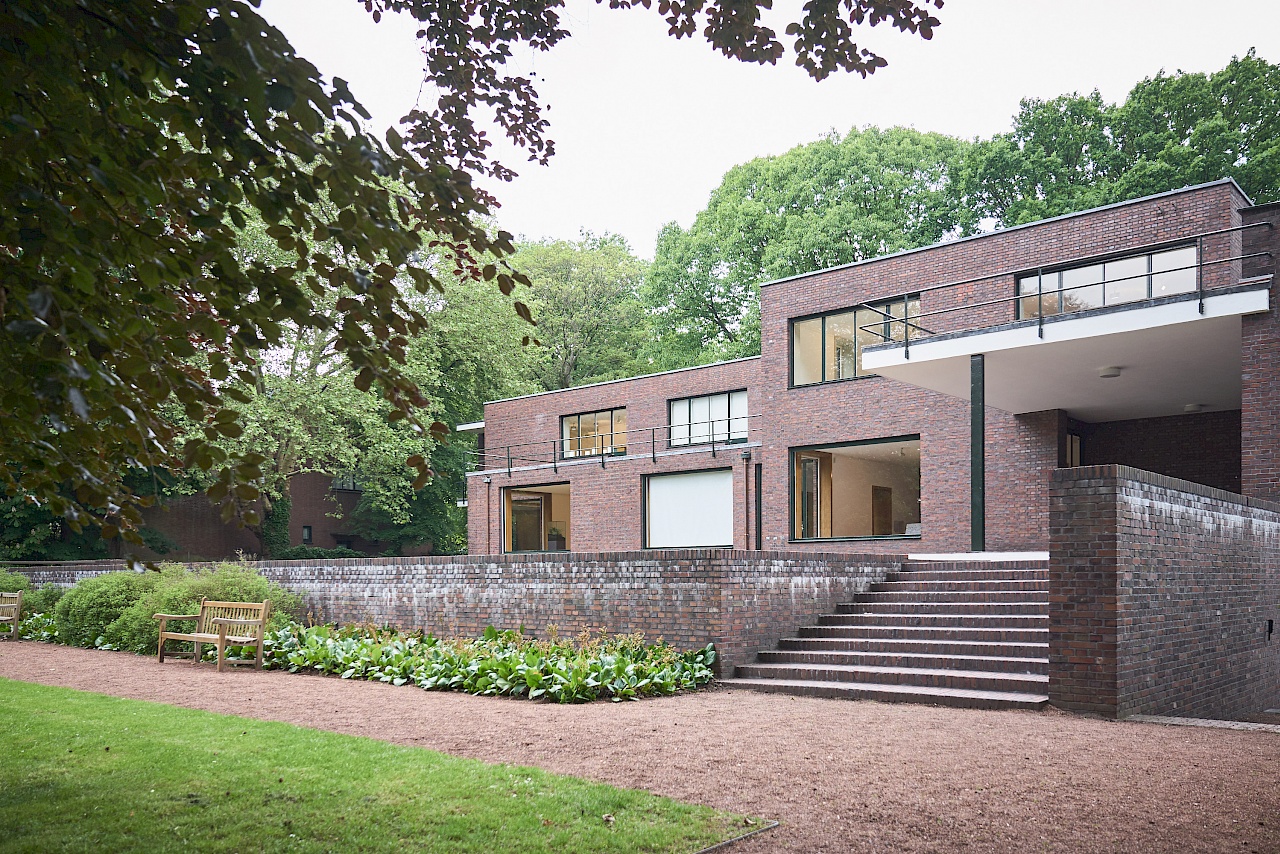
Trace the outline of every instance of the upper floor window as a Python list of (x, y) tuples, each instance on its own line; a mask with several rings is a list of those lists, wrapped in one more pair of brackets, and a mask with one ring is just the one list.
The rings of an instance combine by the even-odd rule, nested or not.
[(562, 457), (566, 458), (605, 453), (625, 453), (626, 447), (626, 407), (561, 417)]
[[(920, 314), (920, 302), (917, 294), (905, 302), (901, 299), (868, 304), (863, 307), (796, 320), (792, 324), (792, 386), (799, 386), (847, 379), (868, 375), (862, 368), (862, 348), (869, 345), (906, 340), (906, 324), (902, 320), (905, 310), (911, 318)], [(912, 329), (913, 337), (919, 332)]]
[(332, 489), (337, 490), (358, 491), (362, 491), (362, 486), (351, 471), (337, 475), (333, 478), (332, 485)]
[(713, 442), (726, 442), (743, 441), (747, 439), (748, 426), (747, 391), (741, 390), (731, 392), (672, 400), (669, 404), (670, 443), (672, 447)]
[(1019, 318), (1039, 317), (1042, 312), (1046, 316), (1132, 302), (1195, 291), (1197, 286), (1197, 250), (1193, 245), (1179, 248), (1115, 259), (1098, 263), (1026, 275), (1018, 277)]

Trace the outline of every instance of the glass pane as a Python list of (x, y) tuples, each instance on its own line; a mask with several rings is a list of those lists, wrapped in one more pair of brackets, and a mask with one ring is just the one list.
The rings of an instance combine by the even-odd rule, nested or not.
[(795, 459), (795, 470), (794, 475), (797, 493), (796, 507), (797, 515), (796, 533), (801, 539), (813, 538), (818, 535), (818, 501), (819, 461), (814, 457), (797, 455)]
[(1070, 312), (1099, 307), (1103, 306), (1103, 290), (1104, 270), (1102, 264), (1061, 271), (1063, 311)]
[(747, 392), (743, 390), (732, 393), (730, 397), (730, 413), (732, 420), (730, 430), (730, 439), (745, 440), (748, 436), (748, 403)]
[(828, 316), (825, 323), (826, 345), (826, 368), (825, 377), (828, 381), (855, 377), (857, 370), (856, 323), (856, 313), (851, 311), (843, 314)]
[[(899, 342), (904, 341), (905, 326), (903, 323), (889, 322), (887, 331), (891, 340)], [(886, 304), (881, 308), (894, 318), (904, 318), (904, 303), (896, 300), (890, 303)], [(918, 315), (918, 304), (912, 312)]]
[(710, 406), (708, 397), (691, 398), (690, 405), (690, 443), (710, 442)]
[[(1058, 272), (1043, 274), (1042, 281), (1039, 273), (1019, 278), (1018, 291), (1019, 295), (1031, 295), (1019, 300), (1019, 318), (1034, 318), (1040, 316), (1040, 308), (1042, 303), (1045, 316), (1059, 313)], [(1043, 296), (1039, 296), (1039, 289), (1042, 289)]]
[(1151, 256), (1153, 274), (1152, 279), (1152, 296), (1157, 297), (1196, 291), (1197, 273), (1195, 267), (1197, 260), (1195, 247), (1185, 247), (1180, 249), (1157, 253)]
[(579, 420), (577, 416), (570, 416), (562, 418), (562, 438), (564, 439), (562, 452), (565, 457), (574, 456), (580, 451), (579, 434)]
[(709, 396), (710, 406), (711, 432), (714, 439), (719, 442), (727, 441), (729, 434), (729, 397), (726, 393)]
[(1145, 300), (1147, 296), (1147, 270), (1148, 256), (1144, 255), (1134, 258), (1129, 258), (1106, 262), (1105, 267), (1106, 282), (1105, 289), (1105, 304), (1110, 305)]
[(626, 408), (613, 410), (612, 415), (612, 427), (613, 431), (612, 444), (615, 452), (625, 452), (627, 443), (627, 423)]
[(860, 309), (857, 314), (858, 333), (857, 342), (857, 361), (856, 365), (857, 375), (861, 376), (866, 374), (862, 364), (862, 352), (865, 347), (886, 342), (882, 334), (884, 330), (884, 324), (876, 322), (881, 319), (879, 314), (868, 309)]
[(793, 370), (792, 383), (796, 386), (822, 382), (822, 318), (815, 318), (794, 323), (792, 348)]
[(900, 536), (920, 534), (920, 442), (913, 440), (871, 443), (828, 448), (831, 458), (830, 513), (830, 537)]
[(580, 424), (580, 453), (585, 454), (592, 454), (596, 452), (596, 413), (589, 413), (579, 416)]
[(909, 337), (913, 340), (920, 337), (924, 334), (921, 329), (916, 327), (920, 326), (919, 319), (921, 311), (920, 299), (917, 297), (909, 300), (907, 305), (908, 309), (908, 319), (912, 320), (912, 324), (907, 326)]
[(673, 401), (670, 405), (670, 444), (675, 447), (689, 444), (689, 399)]

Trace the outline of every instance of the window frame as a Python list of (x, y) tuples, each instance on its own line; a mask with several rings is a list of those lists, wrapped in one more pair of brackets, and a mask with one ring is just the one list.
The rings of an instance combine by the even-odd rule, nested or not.
[[(796, 458), (798, 453), (830, 450), (828, 449), (915, 441), (923, 447), (921, 434), (907, 434), (891, 437), (879, 437), (871, 439), (794, 446), (788, 447), (788, 543), (818, 543), (895, 540), (923, 540), (923, 506), (921, 510), (921, 533), (835, 537), (820, 537), (802, 538), (797, 535), (798, 526), (796, 512)], [(923, 505), (923, 481), (921, 487), (921, 504)]]
[[(557, 452), (560, 460), (569, 460), (590, 457), (626, 454), (627, 443), (623, 443), (620, 452), (613, 440), (616, 435), (628, 436), (627, 429), (620, 432), (614, 429), (616, 413), (620, 411), (625, 413), (628, 407), (624, 405), (602, 409), (593, 409), (559, 416), (559, 435), (557, 441)], [(581, 450), (582, 437), (581, 430), (581, 418), (586, 415), (596, 416), (607, 412), (610, 416), (610, 443), (606, 446), (601, 444), (601, 450), (597, 452), (594, 448), (588, 452)], [(573, 439), (565, 437), (565, 425), (567, 419), (578, 419), (578, 436)], [(567, 450), (568, 443), (573, 441), (579, 442), (579, 450), (572, 452)], [(607, 454), (603, 452), (604, 447), (614, 448)], [(591, 436), (600, 436), (605, 434), (594, 432)]]
[[(1188, 293), (1195, 293), (1197, 289), (1158, 297), (1154, 295), (1155, 276), (1168, 271), (1154, 271), (1154, 256), (1182, 249), (1192, 249), (1195, 253), (1195, 263), (1194, 272), (1198, 289), (1202, 272), (1202, 264), (1199, 244), (1196, 240), (1180, 239), (1148, 248), (1141, 252), (1121, 251), (1076, 260), (1070, 263), (1049, 265), (1027, 269), (1013, 274), (1013, 288), (1015, 300), (1015, 321), (1037, 320), (1040, 314), (1025, 314), (1023, 310), (1023, 300), (1035, 297), (1037, 293), (1021, 294), (1020, 287), (1022, 280), (1039, 275), (1043, 277), (1055, 276), (1058, 286), (1053, 289), (1042, 289), (1042, 295), (1056, 299), (1058, 309), (1042, 314), (1045, 318), (1126, 305), (1132, 305), (1156, 299), (1183, 296)], [(1106, 297), (1105, 264), (1131, 259), (1136, 260), (1145, 257), (1147, 269), (1145, 275), (1147, 296), (1141, 299), (1108, 303)], [(1103, 266), (1104, 279), (1095, 285), (1102, 290), (1102, 304), (1085, 309), (1067, 310), (1064, 306), (1064, 293), (1062, 289), (1062, 273), (1092, 266)]]
[[(750, 425), (749, 420), (750, 414), (749, 389), (744, 387), (723, 391), (667, 399), (667, 449), (695, 447), (713, 444), (740, 444), (749, 441)], [(709, 438), (695, 440), (692, 429), (692, 402), (697, 399), (707, 398), (708, 408), (710, 412), (710, 399), (722, 395), (727, 398), (726, 432), (730, 438), (722, 440), (715, 439), (714, 426), (708, 423)], [(672, 417), (672, 405), (685, 401), (689, 407), (689, 421), (682, 425), (686, 432), (686, 440), (680, 443), (673, 442), (673, 428), (676, 426)], [(747, 415), (735, 416), (732, 404), (734, 395), (740, 393), (746, 395)], [(733, 438), (732, 423), (740, 419), (747, 422), (746, 434), (739, 438)]]
[[(835, 383), (847, 382), (879, 377), (876, 373), (856, 373), (852, 376), (826, 380), (827, 362), (827, 341), (826, 318), (857, 312), (862, 306), (871, 309), (887, 309), (891, 306), (903, 304), (901, 298), (883, 300), (868, 300), (847, 307), (795, 316), (788, 319), (788, 389), (805, 389)], [(820, 343), (819, 364), (823, 378), (815, 382), (799, 384), (795, 383), (795, 324), (820, 319), (819, 339)], [(917, 309), (922, 309), (921, 292), (908, 295), (908, 302), (915, 302)], [(887, 328), (894, 323), (904, 323), (904, 319), (885, 319), (882, 324)], [(910, 336), (910, 327), (904, 326), (904, 335)], [(860, 352), (855, 350), (855, 371)], [(858, 324), (855, 316), (855, 343)], [(894, 339), (890, 339), (878, 343), (889, 343)]]

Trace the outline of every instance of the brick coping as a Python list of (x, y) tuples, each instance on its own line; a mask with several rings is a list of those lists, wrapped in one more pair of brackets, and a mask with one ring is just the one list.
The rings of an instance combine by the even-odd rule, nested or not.
[(1127, 480), (1151, 486), (1173, 490), (1236, 505), (1280, 514), (1280, 502), (1250, 497), (1209, 486), (1128, 466), (1116, 464), (1098, 465), (1055, 469), (1051, 475), (1054, 484), (1087, 480)]
[(1130, 721), (1166, 725), (1199, 727), (1249, 731), (1262, 731), (1280, 734), (1280, 725), (1239, 721), (1232, 721), (1196, 718), (1183, 718), (1171, 716), (1153, 715), (1132, 715), (1123, 720)]

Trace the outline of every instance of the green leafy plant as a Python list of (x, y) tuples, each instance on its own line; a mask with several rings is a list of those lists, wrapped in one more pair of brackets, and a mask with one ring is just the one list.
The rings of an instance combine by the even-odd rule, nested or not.
[(110, 573), (82, 580), (65, 593), (57, 603), (54, 614), (58, 627), (58, 640), (65, 644), (86, 647), (95, 646), (104, 635), (108, 627), (143, 596), (157, 585), (160, 577), (155, 573), (142, 573), (123, 571)]
[(294, 624), (272, 632), (266, 642), (266, 666), (297, 672), (309, 671), (349, 678), (375, 680), (398, 685), (413, 683), (426, 690), (457, 690), (469, 693), (545, 699), (565, 703), (587, 702), (606, 697), (615, 701), (668, 694), (703, 686), (711, 682), (716, 653), (712, 645), (683, 653), (661, 641), (650, 645), (639, 635), (581, 634), (573, 641), (531, 639), (516, 631), (499, 631), (490, 626), (479, 639), (440, 640), (432, 636), (361, 627), (305, 627)]
[(42, 613), (51, 615), (57, 603), (65, 593), (65, 588), (55, 584), (47, 584), (23, 596), (23, 616)]

